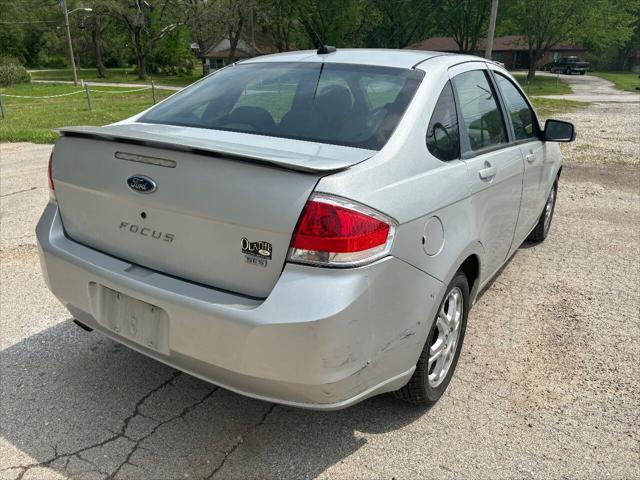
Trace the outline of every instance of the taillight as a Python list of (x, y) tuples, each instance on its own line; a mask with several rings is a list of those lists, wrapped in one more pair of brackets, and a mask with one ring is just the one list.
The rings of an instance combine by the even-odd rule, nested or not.
[(349, 267), (362, 265), (386, 256), (390, 251), (396, 227), (395, 221), (387, 216), (365, 206), (345, 199), (323, 194), (314, 194), (306, 204), (294, 232), (288, 257), (288, 261), (331, 267)]
[(51, 191), (55, 191), (55, 186), (53, 181), (52, 172), (52, 167), (53, 151), (50, 155), (48, 163), (48, 184), (49, 188)]

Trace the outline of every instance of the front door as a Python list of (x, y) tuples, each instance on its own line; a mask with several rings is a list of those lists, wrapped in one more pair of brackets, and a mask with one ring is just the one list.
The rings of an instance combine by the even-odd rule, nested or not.
[(512, 243), (520, 206), (522, 189), (523, 161), (520, 147), (510, 142), (506, 123), (499, 105), (485, 65), (472, 63), (462, 67), (463, 71), (450, 70), (459, 108), (462, 158), (466, 163), (469, 174), (474, 218), (485, 253), (485, 258), (481, 283), (497, 271), (507, 258)]
[(521, 150), (524, 161), (524, 169), (522, 203), (515, 233), (513, 249), (517, 248), (524, 240), (536, 223), (546, 202), (549, 164), (545, 161), (546, 157), (544, 144), (540, 139), (540, 130), (535, 113), (518, 87), (508, 78), (498, 71), (493, 70), (493, 74), (502, 97), (506, 109), (510, 117), (515, 141)]

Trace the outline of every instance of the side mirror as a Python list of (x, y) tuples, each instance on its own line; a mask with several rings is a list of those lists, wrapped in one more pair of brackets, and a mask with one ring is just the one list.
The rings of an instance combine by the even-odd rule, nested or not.
[(573, 124), (569, 122), (557, 120), (547, 120), (545, 124), (543, 139), (544, 141), (561, 142), (571, 142), (575, 140), (576, 136), (575, 128)]

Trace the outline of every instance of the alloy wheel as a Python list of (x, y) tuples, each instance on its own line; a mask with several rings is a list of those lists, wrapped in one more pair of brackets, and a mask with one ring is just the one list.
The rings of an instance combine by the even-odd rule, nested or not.
[(556, 192), (555, 188), (552, 188), (545, 207), (544, 214), (544, 228), (545, 236), (549, 230), (553, 212), (555, 200)]
[(441, 306), (436, 319), (436, 323), (432, 342), (429, 350), (428, 365), (428, 379), (429, 383), (432, 388), (437, 388), (446, 377), (453, 362), (459, 340), (464, 309), (464, 298), (460, 288), (454, 286), (448, 294)]

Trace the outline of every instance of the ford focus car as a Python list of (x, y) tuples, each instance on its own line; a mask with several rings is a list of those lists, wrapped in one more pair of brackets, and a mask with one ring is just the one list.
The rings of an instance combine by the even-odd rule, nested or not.
[(558, 142), (574, 140), (573, 125), (551, 120), (542, 128), (528, 99), (511, 76), (500, 66), (477, 57), (419, 51), (339, 50), (331, 53), (297, 52), (255, 58), (224, 68), (130, 119), (109, 126), (64, 128), (53, 150), (49, 167), (50, 200), (37, 227), (41, 264), (46, 283), (82, 327), (95, 330), (150, 357), (235, 392), (278, 403), (316, 409), (339, 409), (385, 391), (415, 404), (430, 404), (440, 399), (452, 376), (462, 347), (469, 310), (478, 294), (526, 239), (542, 242), (550, 230), (561, 166)]

